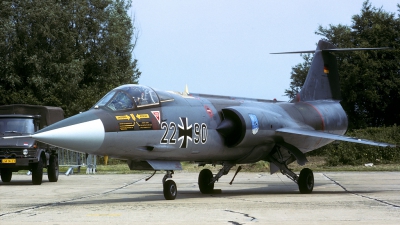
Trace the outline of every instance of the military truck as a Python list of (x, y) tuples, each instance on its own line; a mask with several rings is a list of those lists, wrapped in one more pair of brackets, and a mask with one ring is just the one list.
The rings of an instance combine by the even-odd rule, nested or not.
[(27, 136), (51, 124), (64, 119), (64, 112), (61, 108), (57, 107), (17, 104), (19, 105), (6, 105), (0, 106), (0, 159), (1, 159), (0, 168), (1, 178), (2, 182), (10, 182), (12, 177), (12, 173), (21, 170), (29, 170), (32, 175), (32, 183), (35, 185), (41, 185), (43, 177), (43, 168), (47, 169), (48, 178), (50, 182), (57, 182), (59, 171), (57, 148), (36, 141), (28, 137), (24, 138), (8, 139), (2, 139), (1, 137), (8, 136)]

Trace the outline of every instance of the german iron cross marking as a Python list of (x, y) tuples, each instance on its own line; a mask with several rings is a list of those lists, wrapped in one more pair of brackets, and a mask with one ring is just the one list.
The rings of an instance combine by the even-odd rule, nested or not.
[(178, 141), (180, 141), (182, 140), (180, 147), (181, 148), (187, 148), (188, 144), (188, 138), (191, 142), (192, 140), (192, 125), (189, 125), (188, 127), (188, 119), (185, 117), (180, 117), (180, 120), (182, 125), (178, 125), (179, 129), (179, 136)]

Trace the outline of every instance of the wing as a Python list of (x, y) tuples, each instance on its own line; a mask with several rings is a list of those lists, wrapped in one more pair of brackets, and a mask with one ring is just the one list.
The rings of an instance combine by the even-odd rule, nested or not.
[(396, 147), (396, 145), (391, 144), (387, 143), (371, 141), (371, 140), (362, 139), (340, 135), (328, 133), (312, 130), (301, 129), (291, 128), (280, 128), (282, 129), (277, 129), (276, 132), (294, 134), (306, 136), (317, 137), (327, 139), (343, 141), (356, 143), (385, 147)]

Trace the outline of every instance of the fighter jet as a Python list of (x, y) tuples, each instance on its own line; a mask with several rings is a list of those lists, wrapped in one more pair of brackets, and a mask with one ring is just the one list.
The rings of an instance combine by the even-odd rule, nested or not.
[(294, 161), (303, 166), (308, 162), (305, 153), (315, 150), (336, 140), (386, 147), (396, 147), (394, 145), (344, 136), (348, 126), (347, 116), (340, 104), (341, 97), (336, 59), (332, 52), (363, 50), (377, 50), (383, 48), (353, 49), (339, 49), (326, 41), (319, 41), (316, 50), (285, 53), (314, 53), (314, 57), (304, 85), (295, 99), (290, 102), (199, 94), (174, 92), (157, 90), (142, 85), (130, 84), (120, 86), (110, 91), (89, 110), (49, 126), (29, 136), (39, 141), (63, 148), (96, 155), (107, 155), (115, 158), (126, 159), (131, 170), (167, 171), (162, 181), (165, 200), (174, 200), (177, 195), (177, 184), (171, 179), (174, 171), (182, 169), (181, 161), (194, 161), (200, 166), (210, 164), (223, 166), (215, 176), (209, 169), (203, 169), (198, 175), (198, 184), (201, 194), (214, 193), (214, 183), (229, 172), (232, 167), (238, 164), (254, 163), (262, 160), (270, 163), (271, 174), (279, 171), (298, 184), (300, 193), (312, 193), (314, 185), (313, 171), (307, 168), (302, 169), (299, 175), (291, 171), (287, 166)]

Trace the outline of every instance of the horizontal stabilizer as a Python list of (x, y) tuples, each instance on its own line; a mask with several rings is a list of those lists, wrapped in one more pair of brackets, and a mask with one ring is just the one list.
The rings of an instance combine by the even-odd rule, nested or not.
[(292, 128), (280, 128), (282, 129), (277, 129), (276, 132), (294, 134), (306, 136), (316, 137), (333, 140), (344, 141), (348, 142), (364, 144), (369, 145), (384, 147), (396, 147), (396, 145), (391, 144), (387, 143), (371, 141), (372, 140), (360, 139), (346, 136), (334, 134), (327, 133), (313, 130), (298, 129)]
[(306, 53), (314, 53), (317, 51), (315, 50), (306, 50), (304, 51), (300, 51), (286, 52), (271, 53), (269, 54), (291, 54)]
[(272, 54), (292, 54), (305, 53), (309, 53), (324, 52), (339, 52), (354, 51), (358, 51), (375, 50), (379, 50), (390, 49), (390, 47), (381, 47), (377, 48), (341, 48), (329, 49), (317, 50), (313, 50), (297, 51), (287, 52), (269, 53)]

